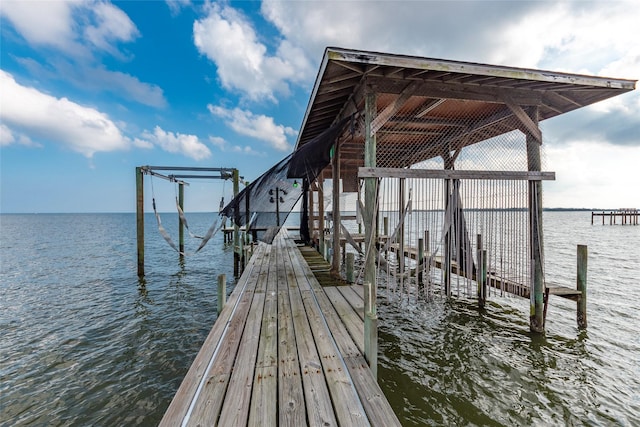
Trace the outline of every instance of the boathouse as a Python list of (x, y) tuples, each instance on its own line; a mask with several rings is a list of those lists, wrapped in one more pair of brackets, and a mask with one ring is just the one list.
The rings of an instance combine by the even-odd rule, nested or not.
[[(242, 190), (221, 212), (243, 230), (270, 245), (260, 243), (160, 424), (166, 425), (400, 425), (375, 380), (377, 353), (376, 292), (420, 298), (462, 296), (477, 298), (481, 306), (492, 292), (530, 298), (530, 330), (543, 332), (546, 303), (553, 293), (577, 301), (579, 326), (586, 327), (586, 247), (578, 247), (578, 290), (553, 286), (544, 269), (542, 213), (542, 181), (555, 179), (555, 173), (544, 170), (543, 137), (539, 122), (635, 89), (635, 81), (334, 48), (326, 48), (294, 151)], [(338, 276), (345, 261), (349, 278), (365, 286), (322, 287), (296, 245), (282, 228), (291, 209), (302, 196), (301, 239), (316, 246), (331, 262), (331, 271)], [(350, 272), (356, 253), (361, 261), (356, 272)]]
[[(386, 287), (408, 293), (431, 292), (435, 289), (445, 295), (477, 296), (482, 305), (491, 292), (516, 294), (531, 299), (530, 327), (534, 331), (543, 331), (545, 308), (549, 293), (579, 300), (582, 292), (562, 290), (545, 277), (542, 218), (542, 181), (555, 179), (555, 173), (544, 170), (544, 141), (539, 122), (635, 89), (636, 81), (336, 48), (326, 48), (293, 153), (277, 165), (244, 195), (252, 199), (251, 211), (273, 211), (273, 188), (289, 196), (288, 206), (304, 192), (303, 236), (331, 257), (333, 273), (339, 273), (346, 249), (361, 253), (364, 261), (359, 277), (373, 285), (373, 302), (382, 277)], [(225, 212), (232, 217), (248, 217), (242, 197)], [(341, 219), (341, 213), (352, 209), (345, 202), (347, 192), (353, 195), (356, 214)], [(347, 220), (358, 222), (358, 230), (344, 226)], [(283, 211), (278, 206), (281, 196), (274, 198), (279, 218)], [(264, 227), (259, 218), (251, 227)], [(274, 219), (263, 215), (265, 221), (272, 224)]]

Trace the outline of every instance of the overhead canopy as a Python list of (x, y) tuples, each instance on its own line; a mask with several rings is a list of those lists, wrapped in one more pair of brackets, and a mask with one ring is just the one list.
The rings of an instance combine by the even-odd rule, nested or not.
[[(364, 96), (368, 90), (376, 93), (377, 116), (372, 125), (373, 132), (378, 135), (377, 155), (379, 167), (405, 167), (441, 155), (452, 147), (461, 148), (518, 129), (532, 133), (541, 140), (536, 124), (523, 117), (535, 109), (538, 120), (544, 120), (634, 89), (637, 81), (500, 66), (335, 48), (327, 48), (318, 74), (297, 141), (296, 149), (300, 149), (334, 124), (364, 109)], [(362, 121), (354, 136), (345, 130), (341, 146), (341, 162), (345, 172), (363, 165), (364, 134)]]

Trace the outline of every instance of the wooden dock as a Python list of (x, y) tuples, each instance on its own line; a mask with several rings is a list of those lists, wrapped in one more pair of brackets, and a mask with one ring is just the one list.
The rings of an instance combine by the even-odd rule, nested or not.
[(321, 287), (293, 241), (283, 230), (271, 245), (259, 245), (162, 419), (160, 426), (305, 426), (400, 426), (399, 421), (377, 383), (364, 357), (364, 316), (362, 288), (358, 286)]
[(621, 209), (610, 211), (603, 211), (599, 212), (593, 211), (591, 213), (591, 223), (593, 226), (595, 217), (602, 217), (602, 225), (605, 225), (605, 218), (609, 218), (609, 225), (616, 225), (618, 222), (618, 217), (620, 220), (620, 225), (639, 225), (640, 221), (640, 211), (635, 208), (621, 208)]

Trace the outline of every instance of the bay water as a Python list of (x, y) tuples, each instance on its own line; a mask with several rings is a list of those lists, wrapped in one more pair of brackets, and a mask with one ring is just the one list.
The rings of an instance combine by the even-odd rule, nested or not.
[[(157, 425), (216, 318), (216, 276), (227, 275), (227, 294), (233, 290), (233, 253), (218, 233), (200, 253), (181, 259), (158, 234), (153, 216), (146, 214), (146, 279), (139, 281), (136, 272), (135, 214), (0, 215), (0, 426), (29, 425)], [(546, 280), (571, 287), (575, 286), (576, 244), (588, 244), (588, 330), (576, 329), (576, 303), (551, 296), (544, 336), (529, 333), (527, 299), (492, 296), (483, 311), (473, 301), (462, 299), (402, 302), (379, 299), (380, 358), (379, 381), (403, 425), (608, 425), (640, 426), (640, 226), (591, 225), (589, 212), (544, 212)], [(192, 230), (202, 235), (214, 219), (214, 214), (191, 214), (188, 218)], [(172, 236), (177, 236), (177, 214), (162, 214), (163, 223)], [(200, 241), (188, 239), (187, 251), (194, 251)]]

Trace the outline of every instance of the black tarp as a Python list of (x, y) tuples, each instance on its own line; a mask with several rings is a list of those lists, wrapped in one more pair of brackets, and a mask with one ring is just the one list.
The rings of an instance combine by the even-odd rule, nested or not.
[(343, 119), (295, 151), (291, 159), (287, 176), (290, 178), (306, 178), (308, 182), (313, 182), (322, 170), (328, 166), (331, 160), (331, 148), (334, 144), (336, 139), (342, 131), (345, 125), (352, 117), (348, 117)]
[[(350, 118), (345, 118), (279, 162), (244, 189), (222, 209), (221, 214), (229, 218), (239, 226), (243, 226), (250, 221), (249, 230), (260, 240), (270, 243), (286, 220), (291, 211), (303, 193), (303, 182), (313, 182), (323, 169), (328, 166), (331, 160), (330, 149)], [(308, 229), (307, 235), (302, 238), (308, 238)]]

